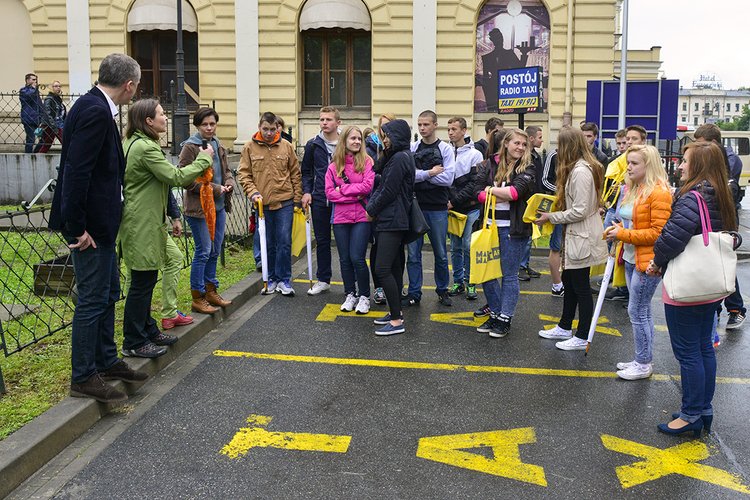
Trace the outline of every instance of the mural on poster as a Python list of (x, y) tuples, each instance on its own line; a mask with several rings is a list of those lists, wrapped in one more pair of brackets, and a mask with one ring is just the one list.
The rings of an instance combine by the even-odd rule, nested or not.
[(498, 112), (498, 71), (514, 68), (537, 66), (541, 67), (542, 97), (540, 111), (546, 111), (550, 53), (550, 25), (549, 14), (541, 0), (488, 0), (480, 11), (477, 24), (477, 31), (474, 112)]

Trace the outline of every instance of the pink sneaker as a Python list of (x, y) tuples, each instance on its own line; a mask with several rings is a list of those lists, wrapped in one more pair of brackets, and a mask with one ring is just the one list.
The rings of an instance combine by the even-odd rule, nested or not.
[(191, 324), (194, 320), (192, 316), (183, 314), (182, 312), (178, 311), (176, 316), (173, 318), (165, 318), (161, 320), (162, 324), (162, 330), (168, 330), (173, 328), (176, 326), (182, 326), (186, 325)]

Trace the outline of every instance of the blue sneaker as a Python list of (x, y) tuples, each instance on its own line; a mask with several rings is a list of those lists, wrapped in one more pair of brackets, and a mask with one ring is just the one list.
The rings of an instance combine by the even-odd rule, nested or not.
[(405, 332), (404, 324), (396, 326), (392, 325), (389, 321), (389, 323), (385, 325), (381, 328), (375, 331), (375, 335), (382, 336), (386, 336), (403, 333)]
[[(372, 321), (376, 325), (386, 325), (390, 323), (391, 318), (390, 313), (388, 313), (383, 316)], [(403, 319), (403, 314), (401, 317), (402, 321)]]

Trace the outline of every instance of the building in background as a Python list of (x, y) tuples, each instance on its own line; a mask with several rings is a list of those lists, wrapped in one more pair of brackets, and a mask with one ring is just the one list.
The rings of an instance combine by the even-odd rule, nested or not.
[(701, 88), (681, 88), (679, 93), (678, 116), (678, 125), (686, 125), (690, 131), (706, 123), (731, 122), (742, 114), (744, 106), (750, 105), (750, 90), (725, 90), (720, 87), (718, 88), (705, 87)]
[[(585, 114), (586, 81), (612, 79), (616, 71), (620, 0), (429, 0), (425, 2), (398, 0), (182, 0), (186, 79), (189, 106), (214, 102), (221, 117), (221, 140), (238, 148), (256, 131), (259, 113), (268, 109), (284, 117), (300, 144), (318, 132), (318, 108), (324, 104), (339, 107), (344, 123), (365, 126), (376, 122), (379, 115), (390, 111), (412, 123), (422, 109), (436, 110), (443, 128), (449, 116), (465, 115), (475, 136), (484, 135), (483, 124), (492, 115), (492, 75), (484, 66), (517, 65), (541, 66), (543, 74), (543, 105), (540, 112), (526, 115), (526, 125), (542, 125), (552, 141), (563, 123), (577, 123)], [(0, 76), (0, 90), (6, 92), (21, 87), (24, 72), (35, 71), (43, 83), (58, 78), (69, 93), (83, 93), (90, 88), (102, 57), (118, 50), (134, 56), (144, 68), (140, 93), (169, 99), (169, 82), (175, 78), (176, 0), (0, 0), (7, 26), (14, 26), (12, 43), (0, 44), (0, 63), (11, 70)], [(633, 55), (632, 77), (654, 79), (659, 76), (659, 48)], [(505, 122), (513, 127), (515, 115), (506, 115)]]

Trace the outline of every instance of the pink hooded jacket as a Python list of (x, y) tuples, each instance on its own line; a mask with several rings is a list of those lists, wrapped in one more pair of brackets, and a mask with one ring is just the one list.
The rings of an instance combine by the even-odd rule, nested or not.
[(332, 224), (351, 224), (363, 222), (367, 222), (367, 215), (363, 205), (367, 203), (368, 198), (373, 190), (375, 175), (371, 158), (367, 157), (364, 170), (361, 174), (355, 171), (353, 156), (347, 154), (344, 173), (349, 180), (348, 185), (342, 178), (338, 177), (335, 163), (330, 164), (326, 173), (325, 182), (325, 192), (328, 200), (333, 204), (332, 217)]

